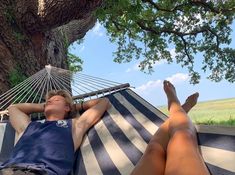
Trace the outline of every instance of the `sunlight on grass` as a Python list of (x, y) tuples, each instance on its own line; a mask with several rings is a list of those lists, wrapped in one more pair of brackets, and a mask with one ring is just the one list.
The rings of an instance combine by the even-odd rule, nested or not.
[[(231, 98), (229, 99), (217, 100), (204, 102), (200, 102), (189, 112), (189, 116), (190, 116), (194, 123), (199, 124), (218, 125), (230, 125), (235, 126), (235, 98)], [(168, 115), (167, 107), (166, 106), (157, 107), (162, 111), (162, 112)]]

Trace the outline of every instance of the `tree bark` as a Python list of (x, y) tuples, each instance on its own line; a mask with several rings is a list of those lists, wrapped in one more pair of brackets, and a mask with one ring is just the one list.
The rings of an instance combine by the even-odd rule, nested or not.
[(87, 31), (93, 27), (97, 19), (91, 14), (95, 9), (101, 5), (101, 0), (24, 0), (5, 0), (0, 3), (0, 94), (9, 89), (10, 88), (9, 75), (14, 69), (19, 68), (24, 75), (29, 76), (35, 73), (45, 67), (45, 65), (50, 64), (53, 66), (68, 69), (67, 60), (66, 54), (69, 45), (73, 42), (84, 37)]
[(20, 26), (28, 31), (28, 32), (33, 33), (40, 31), (46, 31), (60, 26), (66, 24), (72, 20), (85, 18), (90, 15), (92, 11), (96, 8), (101, 5), (102, 0), (44, 0), (16, 0), (15, 14), (17, 14), (16, 18)]

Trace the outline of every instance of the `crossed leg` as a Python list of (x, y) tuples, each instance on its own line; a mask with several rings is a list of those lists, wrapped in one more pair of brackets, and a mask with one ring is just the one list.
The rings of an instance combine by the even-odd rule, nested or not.
[(142, 174), (151, 175), (163, 175), (165, 170), (166, 158), (166, 148), (169, 140), (168, 127), (169, 121), (168, 123), (168, 120), (162, 124), (152, 138), (148, 144), (148, 145), (143, 155), (136, 166), (135, 167), (131, 174), (132, 175), (144, 175)]
[[(145, 152), (133, 171), (131, 175), (139, 175), (143, 174), (154, 175), (163, 175), (165, 171), (167, 159), (169, 157), (166, 152), (168, 151), (168, 143), (171, 136), (169, 132), (169, 127), (170, 119), (168, 119), (161, 125), (150, 141), (147, 147)], [(186, 102), (182, 105), (181, 109), (185, 111), (184, 112), (188, 113), (191, 109), (197, 102), (197, 99), (199, 95), (200, 94), (196, 93), (187, 98)], [(168, 94), (170, 89), (168, 88), (174, 88), (174, 86), (168, 87), (168, 83), (170, 82), (165, 81), (164, 84), (164, 89), (169, 99)], [(171, 103), (173, 100), (172, 101), (170, 97), (170, 101), (168, 98), (168, 108), (170, 112), (171, 110)], [(177, 98), (178, 105), (179, 104), (180, 106), (180, 104)], [(169, 166), (169, 162), (167, 165)], [(175, 95), (176, 97), (176, 92)]]
[(169, 119), (169, 137), (170, 137), (167, 148), (167, 154), (165, 170), (165, 175), (209, 175), (208, 169), (206, 167), (201, 155), (200, 154), (196, 134), (196, 130), (190, 119), (187, 115), (185, 111), (180, 104), (179, 100), (178, 100), (174, 86), (170, 82), (166, 81), (164, 84), (164, 89), (166, 93), (168, 100), (170, 116)]

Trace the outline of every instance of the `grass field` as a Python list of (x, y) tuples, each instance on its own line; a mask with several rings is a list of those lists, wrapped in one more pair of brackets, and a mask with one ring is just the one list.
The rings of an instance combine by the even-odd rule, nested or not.
[[(220, 125), (230, 125), (235, 126), (235, 98), (230, 98), (228, 99), (216, 100), (203, 102), (199, 102), (189, 113), (189, 115), (193, 121), (194, 122), (198, 124)], [(166, 114), (168, 114), (167, 108), (166, 106), (162, 106), (157, 108), (159, 109)]]

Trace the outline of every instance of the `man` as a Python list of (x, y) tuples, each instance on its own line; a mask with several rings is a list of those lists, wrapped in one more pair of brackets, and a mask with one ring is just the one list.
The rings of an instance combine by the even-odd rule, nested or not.
[[(35, 175), (35, 174), (60, 175), (66, 175), (71, 172), (73, 165), (74, 152), (80, 147), (83, 137), (89, 128), (93, 126), (102, 116), (109, 106), (109, 100), (106, 98), (90, 100), (86, 102), (78, 104), (73, 104), (73, 101), (70, 95), (66, 91), (60, 90), (58, 91), (52, 91), (48, 93), (45, 104), (24, 103), (12, 105), (8, 108), (10, 122), (17, 133), (21, 137), (15, 146), (10, 158), (0, 167), (0, 174), (10, 174), (19, 175), (23, 173)], [(30, 120), (29, 114), (40, 112), (44, 112), (46, 118), (44, 122), (34, 122)], [(80, 117), (69, 118), (69, 112), (74, 111), (84, 111)]]

